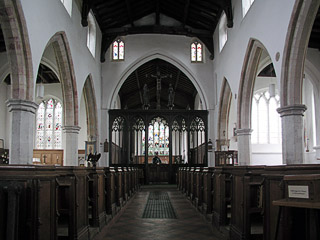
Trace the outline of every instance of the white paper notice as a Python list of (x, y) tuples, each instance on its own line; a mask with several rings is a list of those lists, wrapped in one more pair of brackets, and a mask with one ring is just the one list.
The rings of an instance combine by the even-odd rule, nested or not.
[(308, 199), (309, 197), (309, 190), (308, 186), (293, 185), (289, 185), (288, 188), (288, 192), (289, 198), (299, 198)]

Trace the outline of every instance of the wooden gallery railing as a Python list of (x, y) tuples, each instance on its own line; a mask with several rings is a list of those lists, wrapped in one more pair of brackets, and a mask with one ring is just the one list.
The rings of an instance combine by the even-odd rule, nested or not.
[(13, 240), (31, 240), (40, 239), (47, 240), (68, 239), (76, 240), (74, 239), (85, 240), (92, 239), (101, 228), (109, 222), (111, 218), (115, 216), (126, 202), (135, 192), (139, 188), (138, 173), (137, 169), (133, 168), (116, 169), (112, 168), (99, 168), (41, 166), (29, 165), (25, 166), (21, 165), (8, 165), (0, 167), (0, 239)]
[(249, 239), (282, 240), (308, 239), (313, 240), (320, 239), (320, 165), (289, 165), (287, 166), (222, 166), (211, 168), (205, 168), (181, 167), (178, 172), (177, 178), (178, 184), (178, 189), (184, 193), (197, 208), (201, 212), (211, 219), (214, 226), (223, 232), (227, 232), (231, 240)]

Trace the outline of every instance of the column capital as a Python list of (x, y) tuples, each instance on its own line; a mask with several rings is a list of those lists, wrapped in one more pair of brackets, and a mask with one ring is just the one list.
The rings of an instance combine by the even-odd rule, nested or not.
[(304, 113), (307, 109), (306, 105), (302, 104), (293, 104), (295, 105), (291, 105), (283, 107), (278, 108), (277, 111), (280, 115), (280, 117), (296, 115), (301, 115), (302, 117)]
[(79, 134), (81, 127), (77, 126), (63, 126), (62, 129), (65, 133), (74, 133)]
[(244, 135), (251, 135), (251, 134), (253, 130), (254, 129), (250, 129), (247, 128), (243, 129), (237, 129), (236, 132), (237, 136)]
[(6, 102), (8, 109), (9, 107), (9, 112), (16, 111), (23, 111), (30, 112), (34, 114), (36, 113), (38, 106), (38, 104), (32, 101), (25, 100), (19, 99), (8, 99)]

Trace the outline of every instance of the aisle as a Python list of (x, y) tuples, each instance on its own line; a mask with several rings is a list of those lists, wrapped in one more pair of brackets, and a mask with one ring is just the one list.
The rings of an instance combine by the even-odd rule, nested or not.
[(181, 240), (202, 240), (206, 239), (215, 240), (220, 238), (214, 237), (218, 233), (213, 233), (211, 226), (204, 218), (178, 190), (176, 190), (176, 186), (170, 185), (156, 185), (143, 187), (141, 189), (127, 205), (119, 217), (115, 219), (106, 227), (102, 231), (94, 240), (145, 240), (149, 239), (156, 240), (168, 239)]

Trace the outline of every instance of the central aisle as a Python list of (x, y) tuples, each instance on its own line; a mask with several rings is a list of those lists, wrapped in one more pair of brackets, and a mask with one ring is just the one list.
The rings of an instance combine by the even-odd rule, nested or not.
[(211, 225), (204, 218), (177, 189), (175, 185), (149, 185), (141, 188), (125, 207), (118, 217), (112, 220), (94, 240), (147, 240), (145, 239), (160, 240), (164, 239), (185, 240), (222, 239), (218, 234), (213, 232)]

